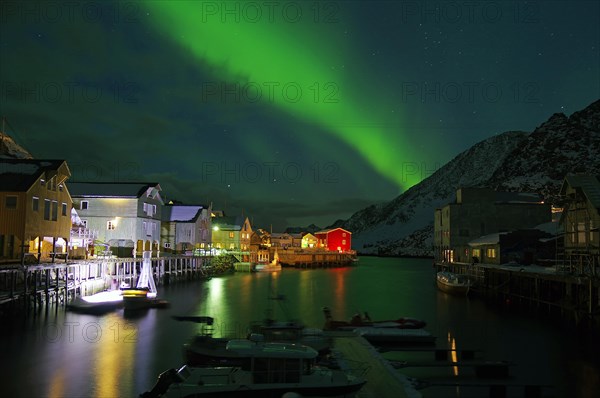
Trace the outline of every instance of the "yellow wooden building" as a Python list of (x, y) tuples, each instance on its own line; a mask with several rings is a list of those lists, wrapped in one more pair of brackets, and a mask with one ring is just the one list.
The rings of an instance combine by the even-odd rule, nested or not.
[(54, 254), (66, 254), (71, 227), (71, 216), (72, 200), (66, 185), (71, 173), (65, 160), (4, 159), (0, 159), (0, 262), (22, 260), (28, 263), (34, 263), (46, 258), (55, 258)]

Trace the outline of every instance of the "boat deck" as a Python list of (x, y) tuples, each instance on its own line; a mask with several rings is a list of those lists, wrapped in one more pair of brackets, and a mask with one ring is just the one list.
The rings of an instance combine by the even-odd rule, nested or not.
[(332, 337), (334, 344), (334, 350), (339, 352), (344, 361), (348, 367), (353, 368), (355, 364), (359, 364), (364, 367), (366, 366), (366, 372), (362, 376), (368, 381), (356, 395), (356, 398), (398, 398), (418, 396), (421, 395), (415, 395), (408, 379), (397, 370), (386, 360), (375, 349), (367, 340), (351, 331), (346, 332), (326, 332), (326, 335)]

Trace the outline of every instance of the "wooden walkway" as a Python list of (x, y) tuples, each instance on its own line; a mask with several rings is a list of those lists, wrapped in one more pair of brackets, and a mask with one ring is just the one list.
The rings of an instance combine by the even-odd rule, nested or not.
[(339, 352), (343, 362), (350, 368), (365, 367), (366, 372), (362, 375), (367, 381), (364, 387), (356, 394), (356, 398), (389, 398), (420, 397), (421, 395), (412, 388), (407, 378), (391, 366), (389, 362), (383, 358), (367, 340), (351, 332), (327, 332), (327, 335), (332, 337), (334, 342), (334, 350)]

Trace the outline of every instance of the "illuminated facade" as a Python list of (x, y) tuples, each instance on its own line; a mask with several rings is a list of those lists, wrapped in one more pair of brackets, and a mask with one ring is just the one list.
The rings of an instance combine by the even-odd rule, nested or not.
[(73, 203), (84, 225), (91, 230), (97, 231), (96, 256), (101, 246), (120, 257), (140, 257), (144, 251), (151, 251), (153, 256), (158, 256), (160, 252), (161, 214), (164, 203), (160, 195), (161, 189), (159, 183), (125, 183), (80, 182), (70, 184), (70, 191), (73, 198)]
[(331, 251), (346, 252), (351, 250), (351, 237), (352, 233), (348, 231), (341, 228), (337, 228), (333, 229), (325, 230), (315, 232), (314, 236), (317, 238), (317, 247), (322, 248)]
[(72, 175), (65, 160), (1, 159), (0, 160), (0, 259), (9, 260), (21, 260), (28, 263), (37, 262), (44, 258), (55, 258), (54, 254), (65, 254), (71, 231), (71, 216), (72, 200), (65, 182)]
[(226, 216), (222, 217), (216, 217), (212, 218), (212, 247), (216, 249), (236, 251), (249, 251), (250, 249), (252, 230), (250, 223), (247, 217), (241, 216)]

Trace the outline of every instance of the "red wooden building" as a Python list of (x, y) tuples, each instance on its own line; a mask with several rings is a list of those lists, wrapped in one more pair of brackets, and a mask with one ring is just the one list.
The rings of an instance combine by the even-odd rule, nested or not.
[(351, 237), (352, 233), (348, 231), (341, 228), (336, 228), (332, 229), (319, 231), (314, 234), (318, 241), (317, 246), (332, 251), (345, 252), (351, 250)]

